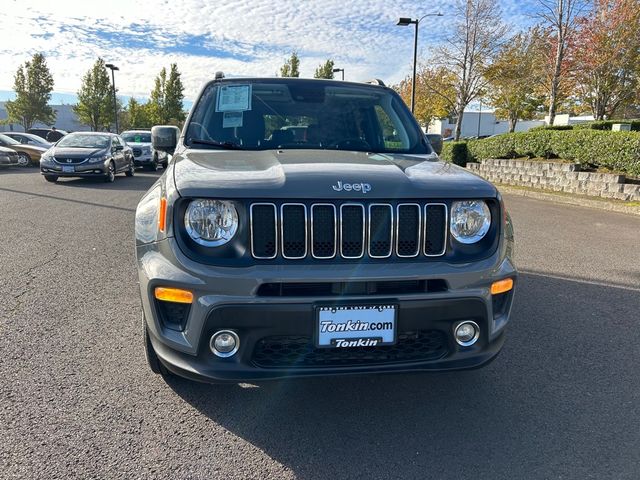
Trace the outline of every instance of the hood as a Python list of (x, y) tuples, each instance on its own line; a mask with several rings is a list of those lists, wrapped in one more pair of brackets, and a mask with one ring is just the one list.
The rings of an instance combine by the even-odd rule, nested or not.
[(441, 162), (436, 155), (378, 154), (361, 152), (318, 150), (278, 150), (255, 151), (221, 150), (189, 150), (175, 156), (174, 175), (176, 185), (180, 195), (194, 197), (248, 198), (257, 199), (275, 198), (302, 199), (331, 199), (462, 198), (495, 197), (497, 192), (494, 186), (480, 177), (450, 163)]
[(87, 157), (92, 156), (101, 152), (106, 152), (107, 150), (103, 148), (79, 148), (57, 147), (53, 147), (52, 152), (53, 156), (57, 157), (66, 158), (83, 158)]

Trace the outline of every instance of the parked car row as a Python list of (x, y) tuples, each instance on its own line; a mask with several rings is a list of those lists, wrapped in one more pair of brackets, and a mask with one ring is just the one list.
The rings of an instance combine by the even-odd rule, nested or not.
[(38, 165), (42, 154), (48, 150), (48, 148), (35, 145), (24, 144), (4, 134), (0, 134), (0, 147), (5, 147), (16, 151), (18, 155), (18, 164), (22, 166), (27, 166)]
[[(169, 156), (166, 152), (157, 150), (151, 146), (151, 131), (139, 129), (126, 131), (119, 135), (111, 133), (89, 132), (81, 132), (69, 133), (62, 130), (32, 129), (27, 132), (7, 132), (0, 135), (0, 166), (31, 166), (40, 165), (41, 172), (47, 181), (55, 182), (61, 177), (98, 177), (112, 183), (116, 174), (121, 173), (132, 176), (136, 167), (142, 167), (155, 172), (159, 165), (167, 167)], [(53, 142), (45, 140), (45, 136), (49, 138), (56, 137)]]

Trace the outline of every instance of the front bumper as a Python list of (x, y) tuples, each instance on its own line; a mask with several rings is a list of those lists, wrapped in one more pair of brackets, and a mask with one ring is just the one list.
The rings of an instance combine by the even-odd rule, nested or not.
[(0, 158), (0, 166), (15, 166), (19, 165), (18, 157), (17, 156), (13, 156), (7, 157), (3, 156), (1, 157)]
[[(207, 381), (247, 381), (287, 377), (382, 372), (437, 371), (479, 367), (494, 358), (501, 348), (513, 298), (513, 289), (504, 296), (498, 308), (489, 290), (491, 283), (504, 278), (517, 278), (517, 273), (509, 258), (497, 251), (492, 257), (472, 264), (456, 265), (442, 262), (397, 264), (337, 265), (318, 265), (310, 276), (309, 268), (301, 265), (257, 266), (246, 268), (211, 267), (193, 262), (184, 256), (173, 239), (169, 238), (155, 244), (137, 247), (139, 276), (143, 308), (150, 339), (159, 358), (168, 369), (184, 377)], [(397, 334), (411, 341), (405, 352), (397, 352), (405, 346), (399, 339), (393, 352), (385, 355), (365, 351), (351, 359), (348, 355), (333, 361), (327, 351), (314, 351), (316, 308), (323, 305), (364, 303), (377, 304), (391, 302), (398, 305)], [(447, 288), (441, 291), (387, 295), (297, 296), (271, 296), (259, 294), (261, 285), (268, 283), (399, 281), (419, 279), (444, 281)], [(190, 289), (194, 294), (194, 301), (189, 310), (183, 331), (167, 328), (153, 294), (156, 286)], [(234, 330), (240, 338), (240, 350), (230, 358), (219, 358), (210, 351), (209, 343), (212, 333), (224, 329)], [(463, 320), (472, 320), (479, 325), (481, 333), (478, 342), (469, 347), (460, 347), (453, 338), (453, 327)], [(281, 338), (284, 348), (292, 351), (291, 355), (265, 357), (264, 345)], [(415, 355), (415, 339), (427, 338), (428, 345), (420, 344), (425, 356)], [(306, 340), (308, 347), (300, 346)]]
[(51, 163), (43, 164), (41, 161), (40, 168), (42, 175), (53, 175), (61, 177), (94, 177), (105, 176), (107, 173), (107, 167), (104, 162), (98, 163), (88, 163), (69, 165), (74, 167), (74, 172), (67, 172), (63, 171), (66, 165), (62, 165)]
[(137, 166), (143, 166), (150, 165), (153, 161), (153, 155), (151, 154), (145, 154), (147, 155), (134, 156), (134, 165)]

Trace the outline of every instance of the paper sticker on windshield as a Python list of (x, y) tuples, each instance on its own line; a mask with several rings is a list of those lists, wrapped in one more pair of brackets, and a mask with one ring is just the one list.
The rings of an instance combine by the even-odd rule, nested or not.
[(243, 127), (243, 112), (241, 111), (237, 112), (228, 112), (223, 112), (223, 128)]
[(218, 90), (216, 112), (243, 111), (251, 110), (251, 84), (244, 85), (221, 85)]

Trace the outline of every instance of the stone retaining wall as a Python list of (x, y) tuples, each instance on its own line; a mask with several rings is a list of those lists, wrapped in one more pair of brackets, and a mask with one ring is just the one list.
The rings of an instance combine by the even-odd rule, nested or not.
[(571, 163), (500, 159), (489, 159), (478, 163), (468, 163), (467, 168), (492, 182), (509, 185), (522, 186), (569, 193), (580, 194), (627, 201), (640, 201), (640, 184), (631, 184), (625, 183), (625, 175), (585, 172), (580, 172), (580, 165)]

